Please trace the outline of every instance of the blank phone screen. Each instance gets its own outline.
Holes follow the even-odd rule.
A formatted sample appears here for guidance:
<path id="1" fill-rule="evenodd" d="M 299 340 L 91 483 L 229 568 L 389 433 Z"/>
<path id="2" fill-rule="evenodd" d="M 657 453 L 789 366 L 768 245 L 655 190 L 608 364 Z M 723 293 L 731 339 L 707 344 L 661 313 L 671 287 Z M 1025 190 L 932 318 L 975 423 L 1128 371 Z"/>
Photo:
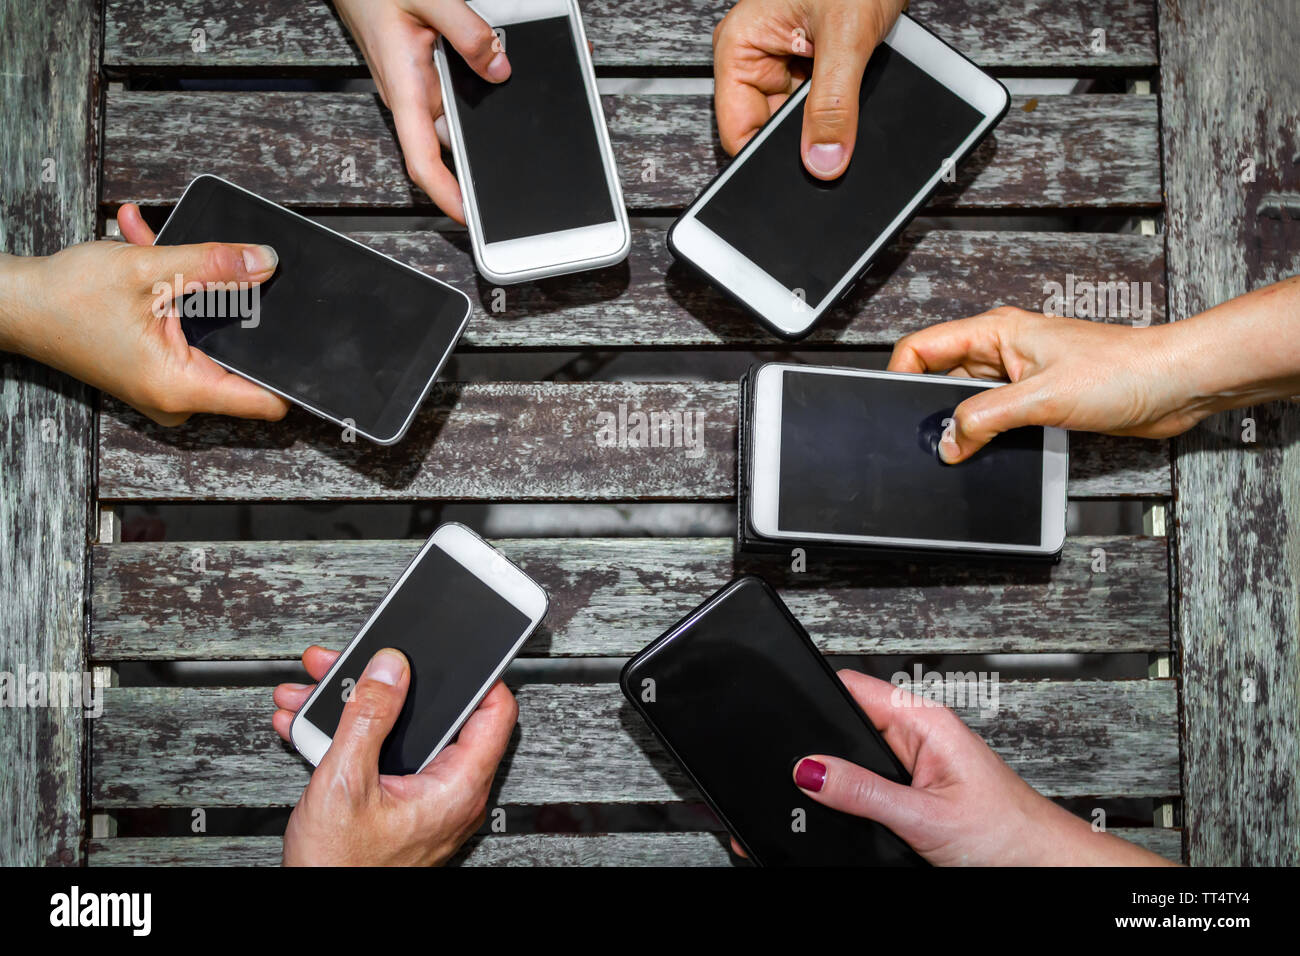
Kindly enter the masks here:
<path id="1" fill-rule="evenodd" d="M 347 695 L 376 651 L 389 647 L 402 651 L 410 662 L 411 680 L 405 704 L 381 751 L 380 772 L 391 774 L 416 772 L 530 625 L 530 619 L 435 544 L 419 559 L 303 716 L 329 737 L 334 737 Z"/>
<path id="2" fill-rule="evenodd" d="M 643 654 L 624 674 L 623 685 L 748 850 L 763 865 L 914 865 L 921 862 L 903 842 L 882 825 L 832 810 L 805 796 L 793 783 L 793 769 L 802 757 L 817 754 L 837 755 L 900 783 L 911 783 L 909 777 L 776 596 L 756 577 L 738 580 L 720 599 L 715 598 L 697 619 Z"/>
<path id="3" fill-rule="evenodd" d="M 821 302 L 900 213 L 983 120 L 982 114 L 891 47 L 883 44 L 871 55 L 860 90 L 859 125 L 855 149 L 846 173 L 829 183 L 812 177 L 803 167 L 800 151 L 804 104 L 794 107 L 760 145 L 742 156 L 731 175 L 696 213 L 697 220 L 789 290 L 801 290 L 809 305 Z"/>
<path id="4" fill-rule="evenodd" d="M 976 385 L 783 371 L 778 526 L 785 531 L 1029 545 L 1040 545 L 1044 430 L 1038 427 L 1019 428 L 999 435 L 973 457 L 958 465 L 945 465 L 937 455 L 938 441 L 957 404 L 981 390 Z"/>
<path id="5" fill-rule="evenodd" d="M 468 309 L 466 298 L 451 288 L 262 199 L 212 177 L 201 177 L 192 184 L 156 239 L 159 246 L 213 241 L 268 244 L 280 257 L 275 274 L 257 289 L 258 309 L 238 309 L 238 294 L 206 297 L 202 314 L 186 315 L 198 295 L 185 298 L 181 323 L 188 342 L 223 364 L 339 421 L 350 421 L 362 433 L 385 441 L 399 434 L 457 340 Z"/>
<path id="6" fill-rule="evenodd" d="M 512 73 L 504 83 L 496 84 L 480 78 L 448 43 L 444 47 L 484 242 L 491 243 L 611 222 L 615 214 L 572 26 L 565 16 L 509 24 L 501 28 Z"/>

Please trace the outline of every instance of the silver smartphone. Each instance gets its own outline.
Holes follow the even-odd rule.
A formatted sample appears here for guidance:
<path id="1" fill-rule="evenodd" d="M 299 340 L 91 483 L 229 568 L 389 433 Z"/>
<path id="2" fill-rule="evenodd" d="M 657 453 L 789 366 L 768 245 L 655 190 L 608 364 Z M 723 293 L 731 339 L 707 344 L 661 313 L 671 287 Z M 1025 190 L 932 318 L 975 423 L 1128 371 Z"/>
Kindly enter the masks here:
<path id="1" fill-rule="evenodd" d="M 1068 441 L 1065 429 L 1028 427 L 1005 432 L 961 464 L 945 465 L 938 456 L 938 444 L 958 403 L 999 383 L 956 377 L 774 363 L 761 366 L 752 376 L 753 401 L 750 425 L 749 525 L 767 539 L 809 541 L 922 551 L 970 551 L 1050 557 L 1062 548 L 1066 531 Z"/>
<path id="2" fill-rule="evenodd" d="M 473 253 L 479 271 L 493 283 L 506 284 L 612 265 L 625 258 L 630 247 L 630 228 L 581 17 L 575 0 L 472 0 L 467 5 L 492 26 L 513 70 L 506 82 L 493 84 L 479 77 L 442 37 L 435 51 L 452 148 L 462 192 Z"/>
<path id="3" fill-rule="evenodd" d="M 381 751 L 380 771 L 389 774 L 414 773 L 424 768 L 453 738 L 543 618 L 549 602 L 544 589 L 470 529 L 457 523 L 446 523 L 432 534 L 292 721 L 290 737 L 296 749 L 315 765 L 325 756 L 352 691 L 374 653 L 389 646 L 405 653 L 412 675 L 405 704 Z"/>

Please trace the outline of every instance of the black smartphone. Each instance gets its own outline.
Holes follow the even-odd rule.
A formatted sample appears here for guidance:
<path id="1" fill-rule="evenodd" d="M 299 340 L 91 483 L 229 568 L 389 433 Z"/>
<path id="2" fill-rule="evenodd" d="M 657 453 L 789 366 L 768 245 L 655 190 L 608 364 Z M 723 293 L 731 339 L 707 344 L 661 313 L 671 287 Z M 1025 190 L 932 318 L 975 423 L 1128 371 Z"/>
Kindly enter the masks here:
<path id="1" fill-rule="evenodd" d="M 250 290 L 192 292 L 182 298 L 181 323 L 188 342 L 224 366 L 320 416 L 380 444 L 393 444 L 403 435 L 464 330 L 470 311 L 470 300 L 461 291 L 218 177 L 203 174 L 192 181 L 155 239 L 158 246 L 216 241 L 266 244 L 274 248 L 280 260 L 271 279 Z"/>
<path id="2" fill-rule="evenodd" d="M 743 576 L 727 585 L 627 663 L 619 677 L 623 692 L 682 767 L 754 863 L 771 866 L 876 865 L 918 866 L 926 863 L 899 838 L 881 824 L 831 810 L 804 795 L 793 783 L 793 769 L 801 757 L 819 753 L 841 757 L 907 786 L 912 779 L 774 590 L 757 576 Z"/>

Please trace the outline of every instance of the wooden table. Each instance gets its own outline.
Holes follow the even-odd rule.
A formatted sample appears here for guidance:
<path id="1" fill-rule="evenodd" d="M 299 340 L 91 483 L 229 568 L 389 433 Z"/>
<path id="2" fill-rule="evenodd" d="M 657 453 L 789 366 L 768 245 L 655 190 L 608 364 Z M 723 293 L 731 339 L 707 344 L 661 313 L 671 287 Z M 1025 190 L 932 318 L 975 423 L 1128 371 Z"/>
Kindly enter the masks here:
<path id="1" fill-rule="evenodd" d="M 627 657 L 739 569 L 759 569 L 774 581 L 824 651 L 838 654 L 1139 653 L 1151 661 L 1147 680 L 1003 681 L 997 715 L 962 714 L 1032 785 L 1052 797 L 1151 800 L 1153 824 L 1121 832 L 1164 855 L 1200 864 L 1300 862 L 1297 629 L 1300 547 L 1296 409 L 1275 405 L 1217 417 L 1170 444 L 1080 435 L 1072 442 L 1071 499 L 1141 499 L 1147 534 L 1072 538 L 1052 570 L 862 565 L 797 575 L 778 564 L 735 561 L 728 538 L 565 538 L 498 541 L 551 592 L 552 612 L 524 655 L 570 659 Z M 204 541 L 204 571 L 192 571 L 192 542 L 121 543 L 115 514 L 125 504 L 227 501 L 727 502 L 734 498 L 736 383 L 440 383 L 403 442 L 392 448 L 340 443 L 335 428 L 296 410 L 276 425 L 203 417 L 169 431 L 53 372 L 4 356 L 1 531 L 4 669 L 96 670 L 107 685 L 123 661 L 293 660 L 311 642 L 342 646 L 418 546 L 418 541 Z M 904 332 L 1001 303 L 1041 308 L 1045 283 L 1067 277 L 1151 283 L 1154 321 L 1174 320 L 1298 269 L 1299 98 L 1293 57 L 1300 31 L 1289 0 L 1234 6 L 1231 19 L 1209 0 L 915 0 L 913 14 L 999 76 L 1097 78 L 1093 92 L 1014 98 L 1009 116 L 933 202 L 957 227 L 909 229 L 855 294 L 801 349 L 887 348 Z M 2 2 L 7 34 L 4 157 L 4 251 L 40 254 L 105 233 L 120 202 L 168 207 L 196 173 L 213 172 L 306 213 L 437 214 L 406 176 L 389 115 L 372 92 L 327 92 L 333 81 L 367 74 L 335 13 L 324 2 L 221 0 L 70 0 L 57 8 Z M 268 688 L 107 686 L 103 716 L 86 722 L 75 709 L 0 709 L 0 854 L 4 863 L 278 862 L 278 836 L 118 836 L 116 816 L 137 808 L 290 807 L 310 768 L 271 732 Z M 493 311 L 493 290 L 475 275 L 463 232 L 376 231 L 357 237 L 467 291 L 476 303 L 463 351 L 778 349 L 778 342 L 669 258 L 663 228 L 723 164 L 707 93 L 613 93 L 603 97 L 635 234 L 624 266 L 505 290 L 505 311 Z M 656 807 L 688 829 L 597 833 L 489 833 L 471 840 L 465 863 L 728 863 L 725 837 L 690 808 L 699 798 L 609 682 L 519 684 L 520 726 L 499 777 L 492 807 Z M 582 5 L 602 77 L 708 77 L 711 33 L 727 2 L 601 0 Z M 620 407 L 705 412 L 707 450 L 699 458 L 596 446 L 596 414 Z M 1074 217 L 1070 231 L 1006 231 L 962 227 L 971 214 Z M 247 78 L 257 90 L 174 90 L 176 79 Z M 1257 422 L 1258 443 L 1238 440 L 1245 416 Z M 302 77 L 325 82 L 310 92 L 286 88 Z"/>

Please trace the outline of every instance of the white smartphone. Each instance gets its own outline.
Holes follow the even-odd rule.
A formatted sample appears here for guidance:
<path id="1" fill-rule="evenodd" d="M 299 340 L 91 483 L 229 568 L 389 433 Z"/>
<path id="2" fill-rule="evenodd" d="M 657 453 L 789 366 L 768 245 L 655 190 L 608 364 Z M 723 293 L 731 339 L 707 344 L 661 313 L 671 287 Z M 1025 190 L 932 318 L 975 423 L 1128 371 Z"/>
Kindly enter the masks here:
<path id="1" fill-rule="evenodd" d="M 748 523 L 764 538 L 808 540 L 914 550 L 949 550 L 1049 556 L 1061 550 L 1065 537 L 1068 469 L 1067 432 L 1060 428 L 1024 427 L 1001 434 L 965 462 L 947 466 L 938 457 L 938 444 L 959 402 L 999 383 L 964 378 L 774 363 L 762 366 L 752 375 Z"/>
<path id="2" fill-rule="evenodd" d="M 405 433 L 467 325 L 471 309 L 469 297 L 453 287 L 219 177 L 200 174 L 189 185 L 156 237 L 157 246 L 216 241 L 272 245 L 280 258 L 274 275 L 264 284 L 244 291 L 184 286 L 179 312 L 186 340 L 221 365 L 325 419 L 384 446 L 397 442 Z"/>
<path id="3" fill-rule="evenodd" d="M 478 77 L 455 49 L 440 36 L 435 52 L 449 134 L 461 188 L 474 257 L 480 272 L 493 283 L 507 284 L 612 265 L 626 258 L 630 245 L 628 219 L 580 14 L 575 0 L 473 0 L 467 4 L 492 27 L 512 66 L 511 76 L 498 85 Z"/>
<path id="4" fill-rule="evenodd" d="M 854 153 L 845 174 L 830 183 L 815 179 L 803 168 L 800 150 L 807 83 L 796 90 L 731 163 L 669 229 L 668 247 L 784 338 L 795 339 L 805 334 L 868 268 L 873 259 L 907 223 L 945 178 L 953 179 L 956 166 L 1006 113 L 1010 98 L 1005 86 L 904 14 L 871 56 L 860 88 L 858 133 Z"/>
<path id="5" fill-rule="evenodd" d="M 388 646 L 402 651 L 410 662 L 411 676 L 406 702 L 380 753 L 381 773 L 402 774 L 421 771 L 452 739 L 545 615 L 549 600 L 543 588 L 471 530 L 457 523 L 446 523 L 434 532 L 297 714 L 291 724 L 291 740 L 299 752 L 317 766 L 328 749 L 353 688 L 374 653 Z"/>

